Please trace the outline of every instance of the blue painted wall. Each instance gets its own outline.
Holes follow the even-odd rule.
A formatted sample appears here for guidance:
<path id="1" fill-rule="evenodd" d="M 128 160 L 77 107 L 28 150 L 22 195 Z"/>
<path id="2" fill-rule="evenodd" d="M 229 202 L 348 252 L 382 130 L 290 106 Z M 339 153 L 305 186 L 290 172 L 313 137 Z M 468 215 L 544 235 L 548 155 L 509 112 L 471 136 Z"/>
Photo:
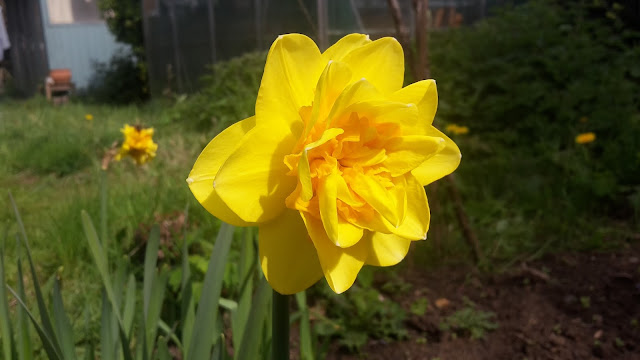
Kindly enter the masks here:
<path id="1" fill-rule="evenodd" d="M 118 48 L 127 46 L 116 42 L 115 38 L 110 32 L 104 22 L 96 22 L 62 25 L 50 23 L 46 0 L 40 0 L 49 68 L 70 68 L 72 73 L 72 80 L 78 88 L 86 88 L 94 71 L 93 61 L 107 62 Z"/>

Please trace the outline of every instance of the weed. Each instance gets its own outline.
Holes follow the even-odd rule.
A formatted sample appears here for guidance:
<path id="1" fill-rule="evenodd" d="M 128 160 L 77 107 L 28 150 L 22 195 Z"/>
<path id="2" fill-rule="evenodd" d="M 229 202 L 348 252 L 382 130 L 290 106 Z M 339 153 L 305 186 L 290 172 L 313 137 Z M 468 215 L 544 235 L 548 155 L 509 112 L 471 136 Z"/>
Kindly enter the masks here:
<path id="1" fill-rule="evenodd" d="M 440 329 L 444 331 L 451 331 L 455 335 L 469 335 L 473 339 L 482 339 L 488 331 L 494 330 L 498 328 L 498 324 L 493 321 L 495 314 L 491 312 L 482 311 L 476 308 L 475 304 L 467 300 L 464 308 L 454 313 L 441 322 Z"/>

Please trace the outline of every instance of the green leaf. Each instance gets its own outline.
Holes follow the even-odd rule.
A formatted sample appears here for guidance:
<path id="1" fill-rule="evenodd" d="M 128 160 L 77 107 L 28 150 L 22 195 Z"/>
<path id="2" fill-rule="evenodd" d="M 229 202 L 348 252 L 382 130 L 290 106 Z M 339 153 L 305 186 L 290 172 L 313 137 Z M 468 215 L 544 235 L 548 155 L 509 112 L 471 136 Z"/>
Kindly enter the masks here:
<path id="1" fill-rule="evenodd" d="M 148 307 L 147 317 L 145 321 L 146 327 L 146 333 L 147 353 L 152 354 L 155 343 L 155 339 L 157 332 L 158 326 L 165 294 L 167 279 L 168 278 L 167 273 L 164 273 L 155 278 L 151 291 L 151 298 Z"/>
<path id="2" fill-rule="evenodd" d="M 59 339 L 61 343 L 62 354 L 65 360 L 69 360 L 76 359 L 75 348 L 75 344 L 73 340 L 73 331 L 64 308 L 62 297 L 60 291 L 60 286 L 57 277 L 54 281 L 53 290 L 53 317 Z"/>
<path id="3" fill-rule="evenodd" d="M 123 311 L 123 320 L 125 328 L 125 334 L 130 337 L 132 329 L 134 317 L 136 301 L 136 284 L 135 277 L 130 273 L 127 285 L 127 289 L 125 295 L 125 301 Z"/>
<path id="4" fill-rule="evenodd" d="M 236 359 L 242 360 L 245 359 L 258 359 L 260 352 L 262 333 L 266 318 L 269 312 L 269 301 L 271 298 L 271 288 L 267 282 L 263 277 L 253 298 L 251 309 L 245 328 L 240 348 L 236 350 Z"/>
<path id="5" fill-rule="evenodd" d="M 157 355 L 157 359 L 160 360 L 172 360 L 172 357 L 169 351 L 167 343 L 168 343 L 168 339 L 166 338 L 162 338 L 158 340 Z"/>
<path id="6" fill-rule="evenodd" d="M 154 224 L 149 234 L 146 249 L 144 265 L 143 291 L 144 307 L 144 313 L 146 318 L 148 315 L 149 305 L 151 298 L 153 284 L 156 277 L 156 271 L 160 234 L 160 229 L 158 224 Z"/>
<path id="7" fill-rule="evenodd" d="M 114 293 L 111 280 L 109 275 L 106 257 L 107 256 L 102 247 L 99 240 L 94 226 L 86 211 L 83 210 L 81 214 L 82 222 L 83 226 L 95 264 L 102 279 L 107 297 L 111 305 L 111 309 L 117 320 L 118 326 L 118 332 L 120 335 L 122 350 L 125 360 L 132 360 L 128 339 L 124 330 L 125 329 L 123 321 L 118 308 L 118 302 Z"/>
<path id="8" fill-rule="evenodd" d="M 33 359 L 33 351 L 31 341 L 31 337 L 29 329 L 28 314 L 23 308 L 19 307 L 17 310 L 18 326 L 18 350 L 19 360 L 29 360 Z M 17 266 L 18 284 L 18 293 L 21 298 L 26 298 L 26 294 L 23 279 L 22 263 L 19 254 L 18 256 Z M 15 248 L 18 249 L 19 245 Z"/>
<path id="9" fill-rule="evenodd" d="M 19 226 L 20 231 L 22 235 L 22 241 L 25 247 L 30 270 L 32 276 L 34 289 L 42 326 L 38 332 L 43 331 L 46 336 L 50 341 L 54 351 L 58 358 L 61 358 L 61 350 L 52 325 L 51 321 L 38 280 L 34 264 L 32 259 L 25 229 L 21 217 L 11 193 L 9 193 L 10 201 L 13 207 L 14 213 Z"/>
<path id="10" fill-rule="evenodd" d="M 195 316 L 195 301 L 192 294 L 192 284 L 190 278 L 190 271 L 187 239 L 186 241 L 186 235 L 183 240 L 182 253 L 182 265 L 181 306 L 182 334 L 183 354 L 189 349 Z M 185 219 L 188 214 L 188 207 L 185 211 Z"/>
<path id="11" fill-rule="evenodd" d="M 218 314 L 218 303 L 222 286 L 226 261 L 227 257 L 233 237 L 234 230 L 233 226 L 223 223 L 219 231 L 214 247 L 204 281 L 202 295 L 199 304 L 192 333 L 193 337 L 190 341 L 187 360 L 198 360 L 208 358 L 213 344 L 213 338 L 218 335 L 213 333 Z"/>
<path id="12" fill-rule="evenodd" d="M 53 344 L 53 342 L 49 337 L 43 328 L 39 325 L 37 321 L 33 315 L 28 309 L 26 305 L 18 295 L 11 287 L 7 286 L 7 287 L 17 301 L 29 317 L 37 332 L 41 340 L 46 353 L 50 360 L 64 360 L 57 352 Z"/>
<path id="13" fill-rule="evenodd" d="M 0 245 L 0 337 L 2 337 L 2 345 L 4 357 L 6 359 L 15 359 L 15 344 L 13 338 L 13 334 L 10 319 L 9 307 L 7 299 L 7 295 L 5 289 L 4 260 L 4 244 L 5 240 L 4 239 Z M 4 238 L 6 239 L 6 233 Z"/>
<path id="14" fill-rule="evenodd" d="M 87 339 L 85 349 L 84 360 L 95 360 L 94 348 L 93 343 L 91 339 Z M 85 333 L 89 334 L 90 328 L 90 315 L 89 308 L 87 307 L 84 312 L 85 322 Z"/>
<path id="15" fill-rule="evenodd" d="M 102 302 L 101 325 L 100 340 L 101 358 L 106 359 L 115 359 L 117 351 L 116 350 L 113 327 L 113 318 L 114 318 L 110 304 L 105 291 L 103 289 L 102 296 Z"/>
<path id="16" fill-rule="evenodd" d="M 241 248 L 237 281 L 240 285 L 238 301 L 238 308 L 231 314 L 234 349 L 239 349 L 242 338 L 251 307 L 251 299 L 253 292 L 254 269 L 257 262 L 257 256 L 254 245 L 253 228 L 245 228 L 245 237 L 243 246 Z"/>
<path id="17" fill-rule="evenodd" d="M 305 291 L 302 291 L 296 294 L 296 300 L 300 314 L 300 356 L 301 360 L 313 360 L 314 358 L 312 340 L 311 329 L 309 317 L 309 310 L 307 304 Z"/>

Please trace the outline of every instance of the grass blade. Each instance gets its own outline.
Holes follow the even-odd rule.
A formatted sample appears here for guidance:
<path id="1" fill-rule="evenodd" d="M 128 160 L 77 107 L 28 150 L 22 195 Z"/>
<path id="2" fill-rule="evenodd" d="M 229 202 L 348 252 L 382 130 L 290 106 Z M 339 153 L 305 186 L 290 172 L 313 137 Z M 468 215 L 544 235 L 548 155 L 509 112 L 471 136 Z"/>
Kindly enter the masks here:
<path id="1" fill-rule="evenodd" d="M 125 360 L 131 360 L 132 356 L 129 347 L 129 342 L 125 332 L 124 322 L 121 317 L 109 273 L 106 259 L 106 255 L 99 240 L 94 226 L 87 212 L 83 210 L 81 214 L 82 222 L 92 255 L 97 268 L 103 282 L 107 297 L 111 305 L 111 310 L 116 317 L 121 341 L 122 349 Z"/>
<path id="2" fill-rule="evenodd" d="M 254 267 L 257 260 L 257 256 L 254 246 L 253 229 L 246 227 L 244 243 L 241 249 L 237 282 L 240 286 L 238 300 L 238 308 L 231 314 L 234 349 L 239 349 L 242 338 L 251 307 L 251 298 L 253 293 Z"/>
<path id="3" fill-rule="evenodd" d="M 227 257 L 233 237 L 234 230 L 233 226 L 223 223 L 219 231 L 213 250 L 203 284 L 202 292 L 202 296 L 198 307 L 188 353 L 187 360 L 193 360 L 208 359 L 213 343 L 213 337 L 219 334 L 213 333 L 218 314 L 218 303 L 222 286 Z"/>
<path id="4" fill-rule="evenodd" d="M 0 243 L 0 335 L 2 338 L 2 347 L 5 360 L 6 359 L 12 359 L 16 358 L 15 353 L 15 345 L 13 337 L 13 333 L 10 321 L 9 304 L 8 306 L 7 295 L 5 289 L 4 258 L 4 239 L 1 245 Z"/>
<path id="5" fill-rule="evenodd" d="M 170 352 L 169 351 L 167 343 L 168 343 L 168 339 L 167 338 L 163 338 L 158 341 L 157 352 L 157 359 L 160 360 L 172 360 L 172 357 Z"/>
<path id="6" fill-rule="evenodd" d="M 31 335 L 29 329 L 28 315 L 25 310 L 18 306 L 17 312 L 18 324 L 18 352 L 19 360 L 29 360 L 33 359 L 33 354 L 31 340 Z M 19 254 L 18 256 L 17 266 L 18 282 L 18 293 L 21 298 L 26 298 L 26 294 L 23 279 L 22 263 Z M 16 247 L 18 250 L 19 246 Z"/>
<path id="7" fill-rule="evenodd" d="M 127 285 L 127 289 L 125 295 L 125 301 L 123 311 L 123 320 L 125 328 L 125 334 L 130 337 L 132 329 L 134 317 L 136 301 L 136 284 L 135 277 L 130 273 Z"/>
<path id="8" fill-rule="evenodd" d="M 101 330 L 100 337 L 101 358 L 106 359 L 115 359 L 116 354 L 117 352 L 114 344 L 115 340 L 113 337 L 113 316 L 110 304 L 105 291 L 103 289 L 102 296 Z"/>
<path id="9" fill-rule="evenodd" d="M 44 333 L 50 341 L 57 356 L 61 358 L 61 350 L 55 334 L 39 283 L 30 250 L 25 229 L 21 217 L 11 193 L 9 193 L 9 196 L 20 231 L 22 235 L 22 240 L 25 247 L 30 270 L 33 281 L 33 285 L 35 293 L 42 326 L 37 332 L 43 331 Z"/>
<path id="10" fill-rule="evenodd" d="M 162 305 L 164 301 L 167 279 L 168 278 L 166 273 L 159 275 L 154 281 L 151 292 L 151 296 L 146 321 L 146 333 L 147 353 L 152 354 L 158 327 L 158 322 L 159 322 L 162 309 Z"/>
<path id="11" fill-rule="evenodd" d="M 94 348 L 93 343 L 91 339 L 87 339 L 86 345 L 85 348 L 84 360 L 93 360 L 95 359 Z M 90 317 L 89 308 L 85 308 L 84 316 L 85 320 L 85 333 L 89 334 L 90 328 Z"/>
<path id="12" fill-rule="evenodd" d="M 54 279 L 53 292 L 53 315 L 54 321 L 61 344 L 62 354 L 65 360 L 71 360 L 76 359 L 75 346 L 73 339 L 73 332 L 69 320 L 65 311 L 62 298 L 58 279 Z"/>
<path id="13" fill-rule="evenodd" d="M 7 287 L 19 304 L 27 314 L 35 328 L 41 340 L 46 353 L 50 360 L 63 360 L 63 359 L 56 350 L 54 346 L 52 341 L 44 330 L 38 323 L 34 316 L 28 309 L 26 305 L 18 295 L 11 287 L 7 286 Z"/>
<path id="14" fill-rule="evenodd" d="M 147 239 L 144 267 L 143 290 L 144 310 L 145 317 L 148 317 L 149 304 L 151 299 L 152 289 L 156 276 L 156 270 L 158 254 L 160 234 L 160 229 L 158 224 L 154 224 Z"/>
<path id="15" fill-rule="evenodd" d="M 309 317 L 309 310 L 307 304 L 305 291 L 302 291 L 296 294 L 296 300 L 300 314 L 300 357 L 301 360 L 314 360 L 312 340 L 311 329 Z"/>
<path id="16" fill-rule="evenodd" d="M 260 283 L 256 292 L 253 298 L 251 309 L 245 328 L 240 348 L 236 350 L 236 359 L 257 359 L 260 353 L 262 333 L 269 308 L 269 301 L 271 298 L 271 288 L 265 279 L 261 279 Z"/>
<path id="17" fill-rule="evenodd" d="M 189 349 L 195 316 L 195 301 L 192 295 L 192 288 L 191 275 L 188 254 L 188 242 L 187 244 L 186 233 L 183 237 L 182 252 L 182 269 L 181 292 L 181 309 L 182 335 L 183 354 Z M 188 215 L 188 206 L 185 210 L 185 219 Z"/>

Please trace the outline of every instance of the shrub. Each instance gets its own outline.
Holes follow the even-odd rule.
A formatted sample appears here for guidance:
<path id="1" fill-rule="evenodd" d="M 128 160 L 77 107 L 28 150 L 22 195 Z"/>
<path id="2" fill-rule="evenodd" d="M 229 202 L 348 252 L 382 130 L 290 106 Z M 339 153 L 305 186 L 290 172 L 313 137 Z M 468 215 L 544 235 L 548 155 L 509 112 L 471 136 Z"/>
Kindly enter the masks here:
<path id="1" fill-rule="evenodd" d="M 266 59 L 266 53 L 257 52 L 244 55 L 225 62 L 221 62 L 212 66 L 210 72 L 201 78 L 202 88 L 200 92 L 180 99 L 173 109 L 173 118 L 191 125 L 200 131 L 213 128 L 220 131 L 235 122 L 251 116 L 255 114 L 255 104 L 263 70 Z"/>
<path id="2" fill-rule="evenodd" d="M 469 125 L 478 137 L 493 144 L 489 151 L 466 152 L 468 162 L 480 160 L 502 148 L 517 158 L 535 163 L 538 167 L 528 170 L 535 175 L 551 173 L 555 179 L 562 178 L 551 185 L 555 194 L 567 194 L 569 201 L 579 206 L 583 204 L 605 210 L 628 207 L 627 199 L 636 189 L 634 184 L 640 183 L 640 152 L 634 149 L 640 148 L 640 66 L 637 60 L 640 55 L 639 34 L 623 27 L 613 7 L 603 18 L 595 5 L 538 0 L 504 10 L 472 27 L 434 34 L 432 41 L 432 71 L 438 82 L 441 99 L 438 115 L 448 121 Z M 575 136 L 584 132 L 594 132 L 597 137 L 595 142 L 583 145 L 575 144 Z M 595 203 L 593 199 L 604 200 L 609 207 Z"/>

